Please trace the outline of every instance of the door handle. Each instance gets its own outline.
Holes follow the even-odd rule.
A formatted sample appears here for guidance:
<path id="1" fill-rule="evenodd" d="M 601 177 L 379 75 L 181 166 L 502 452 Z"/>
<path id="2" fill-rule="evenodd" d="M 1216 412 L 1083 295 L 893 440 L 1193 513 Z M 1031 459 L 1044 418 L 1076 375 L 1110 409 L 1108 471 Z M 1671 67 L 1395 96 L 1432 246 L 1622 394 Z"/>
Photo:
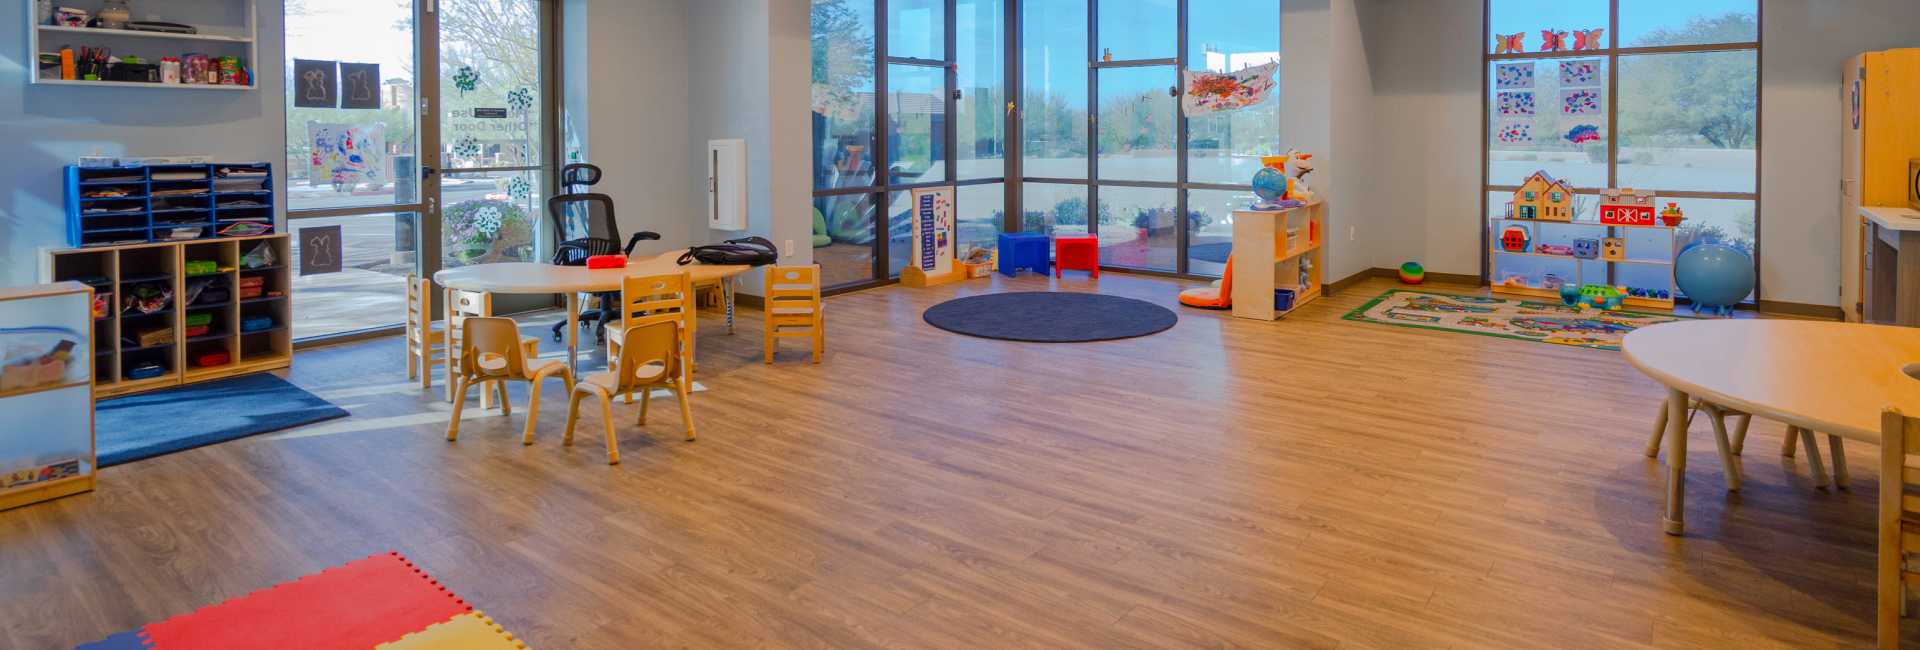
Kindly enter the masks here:
<path id="1" fill-rule="evenodd" d="M 434 175 L 439 172 L 436 168 L 429 166 L 422 166 L 421 169 L 422 177 L 429 177 Z"/>

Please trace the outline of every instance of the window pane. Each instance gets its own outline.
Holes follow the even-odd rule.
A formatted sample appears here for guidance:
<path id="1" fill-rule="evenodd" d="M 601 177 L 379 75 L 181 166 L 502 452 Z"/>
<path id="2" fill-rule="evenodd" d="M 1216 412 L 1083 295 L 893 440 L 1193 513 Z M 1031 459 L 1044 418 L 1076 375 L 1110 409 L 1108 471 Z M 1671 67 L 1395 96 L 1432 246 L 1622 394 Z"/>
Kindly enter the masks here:
<path id="1" fill-rule="evenodd" d="M 1099 71 L 1100 114 L 1098 123 L 1099 163 L 1099 179 L 1175 182 L 1177 170 L 1176 154 L 1176 102 L 1170 91 L 1176 82 L 1173 68 L 1156 66 L 1137 68 L 1107 68 Z"/>
<path id="2" fill-rule="evenodd" d="M 1221 277 L 1232 250 L 1232 219 L 1234 211 L 1244 209 L 1257 198 L 1249 191 L 1193 190 L 1188 193 L 1189 263 L 1189 274 Z"/>
<path id="3" fill-rule="evenodd" d="M 1145 59 L 1169 59 L 1176 56 L 1177 40 L 1177 5 L 1175 0 L 1099 0 L 1099 34 L 1102 59 L 1118 61 Z"/>
<path id="4" fill-rule="evenodd" d="M 1494 34 L 1488 37 L 1488 52 L 1496 52 L 1495 35 L 1521 34 L 1525 52 L 1541 52 L 1543 43 L 1542 30 L 1551 29 L 1557 32 L 1566 32 L 1566 50 L 1574 49 L 1573 32 L 1609 28 L 1609 0 L 1491 0 L 1490 26 Z M 1670 5 L 1684 5 L 1692 1 L 1674 2 L 1667 0 Z M 1604 39 L 1601 46 L 1606 47 Z"/>
<path id="5" fill-rule="evenodd" d="M 1604 58 L 1501 60 L 1490 62 L 1492 83 L 1488 91 L 1489 182 L 1493 185 L 1518 185 L 1535 171 L 1542 170 L 1579 188 L 1605 188 L 1607 181 L 1606 67 Z"/>
<path id="6" fill-rule="evenodd" d="M 888 216 L 887 224 L 888 246 L 887 277 L 892 278 L 897 277 L 913 258 L 912 224 L 913 204 L 910 191 L 895 191 L 888 195 Z"/>
<path id="7" fill-rule="evenodd" d="M 292 12 L 286 18 L 287 79 L 294 79 L 292 59 L 333 60 L 379 63 L 380 79 L 375 80 L 380 109 L 294 108 L 294 93 L 287 93 L 287 201 L 289 210 L 404 204 L 418 202 L 415 138 L 416 116 L 413 92 L 414 34 L 412 4 L 381 0 L 341 0 L 323 3 L 309 3 L 304 12 Z M 356 164 L 344 155 L 377 153 L 375 164 Z M 345 149 L 347 141 L 370 145 Z"/>
<path id="8" fill-rule="evenodd" d="M 1083 0 L 1028 0 L 1022 4 L 1023 20 L 1022 62 L 1023 70 L 1022 113 L 1024 174 L 1029 177 L 1083 179 L 1087 176 L 1088 136 L 1088 47 L 1087 2 Z"/>
<path id="9" fill-rule="evenodd" d="M 960 98 L 956 104 L 956 180 L 997 178 L 1004 175 L 1006 105 L 1008 101 L 1004 76 L 1005 21 L 1004 0 L 959 0 L 956 11 L 956 75 Z"/>
<path id="10" fill-rule="evenodd" d="M 985 185 L 963 186 L 958 188 L 956 194 L 956 213 L 958 230 L 955 251 L 956 257 L 961 257 L 974 247 L 993 249 L 997 247 L 997 237 L 1003 230 L 1005 185 L 996 183 Z"/>
<path id="11" fill-rule="evenodd" d="M 539 165 L 543 158 L 542 117 L 543 93 L 540 75 L 540 3 L 536 0 L 490 0 L 472 3 L 447 3 L 440 15 L 440 62 L 442 127 L 441 146 L 443 167 L 452 169 Z"/>
<path id="12" fill-rule="evenodd" d="M 1279 60 L 1279 4 L 1270 0 L 1222 0 L 1189 4 L 1189 69 L 1216 72 L 1236 71 Z M 1236 111 L 1208 114 L 1189 118 L 1189 180 L 1194 182 L 1237 183 L 1248 181 L 1260 166 L 1260 156 L 1280 154 L 1279 131 L 1280 106 L 1277 89 L 1261 104 Z"/>
<path id="13" fill-rule="evenodd" d="M 888 49 L 887 56 L 938 60 L 945 61 L 945 44 L 944 3 L 940 0 L 889 0 L 887 22 Z"/>
<path id="14" fill-rule="evenodd" d="M 1620 0 L 1620 42 L 1623 47 L 1642 47 L 1753 42 L 1759 40 L 1758 21 L 1758 0 L 1690 0 L 1683 2 L 1668 0 Z"/>
<path id="15" fill-rule="evenodd" d="M 873 261 L 875 210 L 874 195 L 860 194 L 814 198 L 814 235 L 812 239 L 814 260 L 822 267 L 822 286 L 834 286 L 873 280 Z"/>
<path id="16" fill-rule="evenodd" d="M 1175 271 L 1178 238 L 1175 200 L 1177 191 L 1172 189 L 1104 186 L 1099 190 L 1100 216 L 1099 234 L 1101 264 L 1161 271 Z"/>
<path id="17" fill-rule="evenodd" d="M 823 189 L 872 185 L 875 181 L 874 121 L 874 31 L 872 0 L 814 0 L 812 7 L 812 58 L 811 101 L 815 188 Z"/>
<path id="18" fill-rule="evenodd" d="M 537 251 L 548 249 L 539 243 L 552 235 L 552 227 L 546 224 L 544 186 L 541 173 L 534 171 L 509 172 L 450 172 L 443 176 L 443 202 L 447 207 L 442 215 L 443 265 L 448 268 L 485 263 L 546 261 Z"/>
<path id="19" fill-rule="evenodd" d="M 901 184 L 944 180 L 945 140 L 945 104 L 941 97 L 946 86 L 944 70 L 936 67 L 905 65 L 888 65 L 888 135 L 890 183 Z"/>
<path id="20" fill-rule="evenodd" d="M 1050 235 L 1056 232 L 1088 233 L 1087 219 L 1088 211 L 1088 190 L 1085 186 L 1060 184 L 1024 183 L 1023 188 L 1023 211 L 1021 227 L 1022 232 L 1036 232 Z"/>
<path id="21" fill-rule="evenodd" d="M 1620 58 L 1620 122 L 1619 181 L 1622 186 L 1672 190 L 1755 192 L 1756 185 L 1758 98 L 1757 90 L 1758 52 L 1744 51 L 1647 55 Z"/>
<path id="22" fill-rule="evenodd" d="M 415 215 L 411 213 L 289 219 L 288 229 L 295 234 L 306 228 L 337 226 L 341 228 L 342 271 L 335 273 L 311 275 L 294 274 L 291 293 L 293 338 L 300 339 L 399 325 L 405 312 L 406 276 L 415 269 Z M 290 265 L 298 267 L 301 246 L 292 246 Z"/>

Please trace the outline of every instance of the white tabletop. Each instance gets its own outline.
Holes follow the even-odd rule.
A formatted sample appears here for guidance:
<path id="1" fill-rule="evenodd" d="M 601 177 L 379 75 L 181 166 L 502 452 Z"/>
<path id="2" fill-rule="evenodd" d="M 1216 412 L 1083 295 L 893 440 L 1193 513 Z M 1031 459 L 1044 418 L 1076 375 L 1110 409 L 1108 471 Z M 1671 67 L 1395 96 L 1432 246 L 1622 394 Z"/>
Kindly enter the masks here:
<path id="1" fill-rule="evenodd" d="M 682 252 L 675 251 L 648 258 L 633 258 L 625 268 L 591 270 L 581 266 L 573 267 L 521 262 L 484 264 L 444 270 L 434 274 L 434 281 L 442 286 L 461 290 L 513 294 L 569 293 L 591 293 L 617 291 L 621 289 L 624 278 L 675 273 L 685 271 L 692 275 L 696 284 L 719 280 L 745 272 L 752 267 L 745 265 L 708 265 L 696 263 L 682 266 L 676 262 Z"/>
<path id="2" fill-rule="evenodd" d="M 1903 207 L 1881 206 L 1862 206 L 1859 211 L 1860 215 L 1883 228 L 1898 231 L 1920 231 L 1920 212 Z"/>
<path id="3" fill-rule="evenodd" d="M 1911 415 L 1920 415 L 1920 382 L 1901 372 L 1904 365 L 1920 361 L 1920 329 L 1888 326 L 1812 321 L 1743 319 L 1683 321 L 1645 327 L 1626 335 L 1622 347 L 1629 363 L 1666 386 L 1729 409 L 1825 433 L 1878 444 L 1881 410 L 1892 405 Z"/>

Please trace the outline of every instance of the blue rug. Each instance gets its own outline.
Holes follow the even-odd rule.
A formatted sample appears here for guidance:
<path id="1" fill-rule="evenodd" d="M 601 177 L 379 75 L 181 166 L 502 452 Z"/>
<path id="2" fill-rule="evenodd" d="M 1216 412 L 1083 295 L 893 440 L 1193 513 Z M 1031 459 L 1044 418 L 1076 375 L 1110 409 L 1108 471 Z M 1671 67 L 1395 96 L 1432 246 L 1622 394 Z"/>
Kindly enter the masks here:
<path id="1" fill-rule="evenodd" d="M 348 412 L 271 374 L 261 373 L 108 400 L 96 404 L 96 443 L 100 468 L 212 444 L 348 416 Z"/>
<path id="2" fill-rule="evenodd" d="M 1120 339 L 1150 335 L 1171 328 L 1179 320 L 1171 310 L 1142 300 L 1091 293 L 1061 292 L 1015 292 L 972 296 L 948 301 L 929 308 L 923 315 L 924 320 L 935 327 L 959 334 L 994 339 L 1035 342 L 1081 342 Z"/>

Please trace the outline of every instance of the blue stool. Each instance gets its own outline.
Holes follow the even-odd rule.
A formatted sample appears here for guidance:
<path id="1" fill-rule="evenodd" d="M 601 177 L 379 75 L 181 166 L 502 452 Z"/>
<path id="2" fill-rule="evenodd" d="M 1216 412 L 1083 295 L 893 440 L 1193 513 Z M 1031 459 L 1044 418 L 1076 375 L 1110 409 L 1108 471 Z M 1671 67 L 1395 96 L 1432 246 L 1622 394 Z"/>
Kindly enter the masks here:
<path id="1" fill-rule="evenodd" d="M 1048 235 L 1039 233 L 1003 233 L 998 236 L 998 272 L 1009 277 L 1015 276 L 1018 270 L 1024 268 L 1046 276 L 1049 272 L 1050 247 L 1051 239 Z"/>

